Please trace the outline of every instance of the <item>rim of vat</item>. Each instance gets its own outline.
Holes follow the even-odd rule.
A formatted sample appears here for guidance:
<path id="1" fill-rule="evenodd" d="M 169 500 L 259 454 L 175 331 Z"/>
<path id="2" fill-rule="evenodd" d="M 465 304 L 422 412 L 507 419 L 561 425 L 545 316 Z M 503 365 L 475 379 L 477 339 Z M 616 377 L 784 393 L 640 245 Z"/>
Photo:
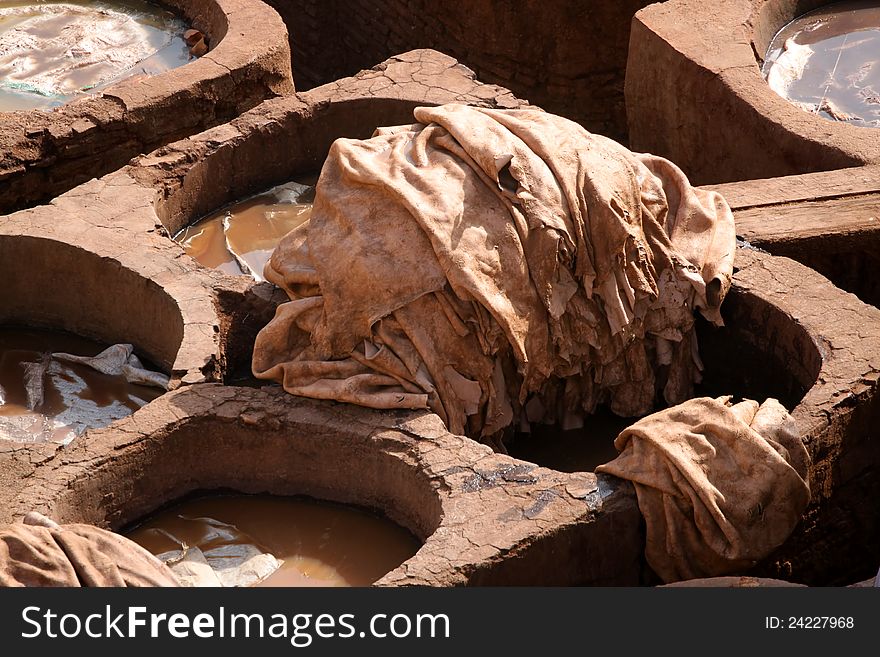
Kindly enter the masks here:
<path id="1" fill-rule="evenodd" d="M 812 498 L 814 502 L 831 495 L 835 484 L 833 473 L 836 461 L 851 424 L 856 427 L 866 420 L 858 414 L 873 413 L 880 379 L 880 310 L 862 302 L 855 296 L 838 288 L 819 273 L 791 259 L 751 249 L 738 248 L 735 266 L 734 287 L 746 294 L 760 298 L 800 327 L 822 360 L 815 381 L 791 413 L 812 459 L 810 473 Z"/>
<path id="2" fill-rule="evenodd" d="M 61 303 L 72 313 L 78 313 L 76 323 L 44 309 L 20 307 L 16 312 L 27 312 L 32 319 L 46 326 L 55 326 L 104 341 L 130 342 L 171 377 L 171 389 L 187 384 L 218 380 L 221 362 L 219 342 L 220 318 L 216 309 L 210 279 L 181 260 L 177 251 L 168 247 L 165 239 L 155 234 L 155 218 L 146 194 L 132 185 L 121 174 L 112 174 L 99 180 L 93 180 L 55 199 L 49 204 L 7 215 L 0 222 L 0 241 L 47 245 L 37 251 L 40 273 L 47 277 L 46 286 L 67 291 Z M 127 281 L 121 296 L 113 296 L 101 302 L 108 313 L 116 312 L 120 321 L 106 325 L 107 318 L 89 317 L 95 306 L 77 295 L 96 279 L 78 280 L 78 272 L 53 271 L 53 249 L 75 260 L 79 258 L 108 281 Z M 138 302 L 138 294 L 164 300 L 173 319 L 165 317 L 162 325 L 156 326 L 157 315 L 147 317 L 126 305 Z M 151 330 L 160 332 L 172 331 L 171 346 L 164 334 L 151 334 Z"/>
<path id="3" fill-rule="evenodd" d="M 122 80 L 97 95 L 75 100 L 51 111 L 29 110 L 0 113 L 0 212 L 7 212 L 41 203 L 94 176 L 105 174 L 127 163 L 134 156 L 251 108 L 263 99 L 294 92 L 286 26 L 274 10 L 258 0 L 174 0 L 168 4 L 187 8 L 188 18 L 205 33 L 219 35 L 217 46 L 203 57 L 145 80 Z"/>
<path id="4" fill-rule="evenodd" d="M 815 9 L 832 4 L 826 0 L 763 0 L 756 3 L 750 20 L 752 27 L 750 42 L 753 50 L 753 58 L 758 69 L 758 80 L 762 83 L 763 93 L 752 97 L 759 110 L 770 119 L 783 123 L 793 132 L 805 139 L 834 146 L 862 163 L 880 158 L 880 128 L 857 126 L 844 121 L 833 121 L 800 109 L 791 102 L 775 93 L 766 82 L 760 72 L 767 50 L 773 38 L 780 29 L 793 20 Z M 733 88 L 748 99 L 751 86 L 738 85 Z"/>
<path id="5" fill-rule="evenodd" d="M 174 236 L 184 227 L 231 202 L 288 181 L 294 176 L 319 169 L 333 141 L 339 137 L 368 138 L 376 127 L 413 123 L 412 110 L 418 106 L 457 102 L 488 107 L 511 108 L 528 106 L 528 102 L 516 98 L 506 88 L 480 82 L 472 71 L 451 57 L 429 49 L 419 49 L 395 55 L 373 68 L 307 91 L 268 100 L 226 123 L 168 145 L 133 160 L 126 170 L 140 184 L 160 192 L 155 211 L 169 235 Z M 227 175 L 218 177 L 217 170 L 225 170 Z"/>
<path id="6" fill-rule="evenodd" d="M 645 136 L 636 136 L 634 145 L 658 150 L 683 149 L 681 139 L 698 140 L 707 152 L 700 157 L 698 182 L 707 184 L 839 169 L 880 161 L 880 129 L 829 120 L 801 109 L 772 91 L 759 70 L 766 50 L 775 33 L 794 18 L 830 2 L 819 0 L 731 0 L 709 6 L 701 0 L 671 0 L 646 7 L 635 14 L 626 85 L 630 127 L 645 133 L 670 130 L 675 112 L 702 116 L 689 119 L 693 129 L 679 129 L 679 134 L 661 134 L 655 144 L 638 144 Z M 661 74 L 660 68 L 651 71 L 651 61 L 672 63 L 699 82 L 696 86 L 704 96 L 698 99 L 688 92 L 674 101 L 677 110 L 662 109 L 645 96 L 648 82 Z M 726 169 L 733 166 L 738 175 L 715 179 L 701 179 L 715 166 Z M 725 163 L 743 141 L 748 143 L 744 163 Z M 762 163 L 757 153 L 766 152 L 768 143 L 776 154 L 770 164 Z M 687 170 L 689 164 L 680 153 L 668 152 Z M 658 125 L 651 113 L 667 114 Z M 707 102 L 715 105 L 712 112 L 705 112 Z M 667 91 L 678 95 L 676 86 Z M 711 147 L 712 140 L 721 146 Z"/>

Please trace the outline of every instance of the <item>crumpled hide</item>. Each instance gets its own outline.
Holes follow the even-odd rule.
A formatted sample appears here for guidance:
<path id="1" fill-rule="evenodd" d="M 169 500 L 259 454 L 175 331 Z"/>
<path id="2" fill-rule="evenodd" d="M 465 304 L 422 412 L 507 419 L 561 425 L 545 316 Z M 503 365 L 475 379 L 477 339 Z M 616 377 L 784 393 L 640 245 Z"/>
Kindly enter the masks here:
<path id="1" fill-rule="evenodd" d="M 130 344 L 116 344 L 109 347 L 95 356 L 89 357 L 70 354 L 60 352 L 51 354 L 53 359 L 82 364 L 104 374 L 114 376 L 122 376 L 128 383 L 161 388 L 167 390 L 169 386 L 169 377 L 159 372 L 148 370 L 134 353 L 134 347 Z"/>
<path id="2" fill-rule="evenodd" d="M 716 399 L 701 397 L 645 417 L 621 432 L 614 442 L 620 456 L 595 470 L 632 481 L 647 530 L 645 555 L 650 566 L 664 582 L 720 576 L 742 571 L 766 556 L 785 541 L 799 521 L 809 501 L 808 472 L 809 458 L 793 419 L 779 402 L 770 398 L 762 404 L 748 399 L 732 405 L 728 396 Z"/>
<path id="3" fill-rule="evenodd" d="M 178 582 L 171 571 L 161 561 L 135 543 L 118 534 L 85 524 L 59 525 L 38 514 L 28 514 L 24 523 L 0 525 L 0 586 L 39 587 L 117 587 L 178 586 Z"/>
<path id="4" fill-rule="evenodd" d="M 175 532 L 155 527 L 146 529 L 145 533 L 154 541 L 158 539 L 172 549 L 157 553 L 157 558 L 166 564 L 175 575 L 182 586 L 189 587 L 246 587 L 256 585 L 280 568 L 283 562 L 261 546 L 258 541 L 234 525 L 206 517 L 191 517 L 179 515 L 191 528 L 198 531 L 198 544 L 190 545 Z"/>
<path id="5" fill-rule="evenodd" d="M 72 382 L 80 377 L 61 363 L 75 363 L 89 367 L 105 375 L 122 377 L 128 383 L 168 390 L 170 378 L 162 373 L 146 369 L 140 359 L 135 355 L 131 344 L 115 344 L 94 356 L 82 356 L 59 352 L 45 355 L 37 362 L 23 363 L 25 392 L 27 396 L 25 412 L 7 415 L 0 414 L 0 439 L 21 443 L 52 442 L 67 444 L 87 429 L 105 426 L 114 420 L 129 415 L 132 411 L 131 407 L 119 402 L 95 404 L 79 399 L 71 399 L 71 394 L 61 382 Z M 44 405 L 47 376 L 56 393 L 61 395 L 66 410 L 48 416 L 41 413 L 40 408 Z M 5 393 L 0 386 L 0 408 L 6 403 Z"/>
<path id="6" fill-rule="evenodd" d="M 526 428 L 530 422 L 556 422 L 573 429 L 602 402 L 622 417 L 650 413 L 659 397 L 672 405 L 690 397 L 701 370 L 693 326 L 695 310 L 720 325 L 719 307 L 731 283 L 735 236 L 732 213 L 720 194 L 692 188 L 681 171 L 665 159 L 633 152 L 566 119 L 534 109 L 498 110 L 453 105 L 415 108 L 416 125 L 379 129 L 370 140 L 339 139 L 333 144 L 320 176 L 311 219 L 282 239 L 265 269 L 264 277 L 284 290 L 290 299 L 257 337 L 252 366 L 256 377 L 278 381 L 292 394 L 380 408 L 432 409 L 453 432 L 489 441 L 510 425 Z"/>

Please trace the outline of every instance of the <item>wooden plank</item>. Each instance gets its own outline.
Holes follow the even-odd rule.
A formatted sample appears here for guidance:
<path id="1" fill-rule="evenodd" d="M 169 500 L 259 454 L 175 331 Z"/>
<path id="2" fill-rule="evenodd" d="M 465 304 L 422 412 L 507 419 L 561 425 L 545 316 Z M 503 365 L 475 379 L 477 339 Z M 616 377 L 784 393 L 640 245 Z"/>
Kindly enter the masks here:
<path id="1" fill-rule="evenodd" d="M 794 240 L 825 235 L 835 235 L 880 232 L 880 193 L 823 200 L 758 207 L 734 211 L 737 235 L 755 244 Z"/>
<path id="2" fill-rule="evenodd" d="M 880 193 L 880 166 L 874 165 L 847 169 L 782 177 L 705 186 L 699 188 L 716 191 L 722 194 L 734 210 L 797 202 L 839 198 L 847 196 Z"/>

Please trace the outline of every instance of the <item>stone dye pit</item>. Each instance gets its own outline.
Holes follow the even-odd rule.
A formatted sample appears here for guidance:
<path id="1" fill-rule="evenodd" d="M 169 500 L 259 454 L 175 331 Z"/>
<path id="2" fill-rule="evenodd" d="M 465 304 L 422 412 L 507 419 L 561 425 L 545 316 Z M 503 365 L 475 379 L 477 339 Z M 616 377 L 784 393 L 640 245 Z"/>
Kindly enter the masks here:
<path id="1" fill-rule="evenodd" d="M 174 505 L 152 516 L 125 533 L 130 538 L 177 569 L 182 560 L 209 563 L 213 573 L 203 570 L 195 585 L 306 586 L 369 586 L 415 554 L 421 544 L 408 532 L 383 517 L 348 506 L 320 502 L 304 498 L 290 498 L 261 495 L 246 496 L 229 494 L 194 498 Z"/>
<path id="2" fill-rule="evenodd" d="M 104 350 L 104 346 L 80 337 L 63 333 L 0 326 L 0 439 L 18 442 L 54 442 L 66 444 L 89 428 L 102 427 L 130 414 L 159 396 L 164 390 L 158 387 L 129 382 L 123 374 L 112 374 L 101 372 L 84 363 L 71 361 L 67 356 L 94 357 Z"/>
<path id="3" fill-rule="evenodd" d="M 631 148 L 667 157 L 676 162 L 696 185 L 751 180 L 854 167 L 880 161 L 880 133 L 862 128 L 873 121 L 876 55 L 868 43 L 874 31 L 854 28 L 851 13 L 841 14 L 839 29 L 832 20 L 791 41 L 791 54 L 784 57 L 796 68 L 804 64 L 804 84 L 821 88 L 804 98 L 814 109 L 831 100 L 839 120 L 831 120 L 829 111 L 806 111 L 778 94 L 770 87 L 783 85 L 784 74 L 765 80 L 761 68 L 767 71 L 779 48 L 773 37 L 785 38 L 787 25 L 815 9 L 818 21 L 831 16 L 837 7 L 861 6 L 860 19 L 869 25 L 875 22 L 877 3 L 839 4 L 816 0 L 736 0 L 710 5 L 700 0 L 671 0 L 639 10 L 634 20 L 626 78 L 627 113 Z M 829 51 L 830 63 L 825 65 L 826 55 L 818 55 L 816 73 L 812 75 L 804 47 L 796 44 L 832 34 L 838 29 L 849 31 L 828 43 L 832 49 L 837 41 L 845 48 Z M 792 94 L 800 88 L 794 71 L 789 73 Z M 853 114 L 864 121 L 843 120 Z M 857 108 L 845 98 L 855 97 Z"/>
<path id="4" fill-rule="evenodd" d="M 59 197 L 53 205 L 6 216 L 0 223 L 0 276 L 5 283 L 0 288 L 0 325 L 64 331 L 108 345 L 132 345 L 144 362 L 153 364 L 156 370 L 170 375 L 170 389 L 186 383 L 216 380 L 219 356 L 216 334 L 219 322 L 210 294 L 200 273 L 181 269 L 177 262 L 179 250 L 163 238 L 150 238 L 151 220 L 130 205 L 143 207 L 136 194 L 85 210 L 69 197 Z M 114 211 L 126 213 L 129 228 L 107 228 Z M 58 215 L 70 212 L 62 225 L 57 222 Z M 21 263 L 41 263 L 33 268 L 22 268 Z M 131 239 L 136 234 L 143 236 L 139 243 Z"/>
<path id="5" fill-rule="evenodd" d="M 237 202 L 190 225 L 174 236 L 174 240 L 182 245 L 186 253 L 205 266 L 235 275 L 249 275 L 257 281 L 263 281 L 263 270 L 277 244 L 284 235 L 309 219 L 314 195 L 314 182 L 318 176 L 313 176 L 310 184 L 299 182 L 285 183 L 248 199 Z"/>
<path id="6" fill-rule="evenodd" d="M 0 9 L 0 111 L 55 107 L 87 93 L 97 93 L 112 83 L 133 75 L 156 75 L 189 62 L 192 57 L 183 36 L 188 26 L 183 20 L 166 10 L 142 0 L 117 0 L 113 2 L 28 2 L 23 0 L 5 3 Z"/>
<path id="7" fill-rule="evenodd" d="M 803 109 L 830 119 L 867 127 L 880 127 L 880 7 L 874 2 L 861 0 L 835 3 L 812 11 L 794 20 L 777 33 L 770 45 L 761 70 L 774 91 Z"/>

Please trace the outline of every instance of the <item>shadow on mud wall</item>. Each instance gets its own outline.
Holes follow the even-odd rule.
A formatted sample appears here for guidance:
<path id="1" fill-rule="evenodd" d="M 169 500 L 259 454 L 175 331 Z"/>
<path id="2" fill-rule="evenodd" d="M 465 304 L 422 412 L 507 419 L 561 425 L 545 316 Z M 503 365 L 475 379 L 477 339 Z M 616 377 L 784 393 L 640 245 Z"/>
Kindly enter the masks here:
<path id="1" fill-rule="evenodd" d="M 636 11 L 651 3 L 647 0 L 477 0 L 470 2 L 439 0 L 265 0 L 282 16 L 288 27 L 296 88 L 302 91 L 372 67 L 392 55 L 418 48 L 430 48 L 446 53 L 474 70 L 482 81 L 501 85 L 544 109 L 578 121 L 588 129 L 626 143 L 627 133 L 623 89 L 631 20 Z"/>
<path id="2" fill-rule="evenodd" d="M 880 263 L 880 235 L 874 233 L 850 235 L 844 234 L 825 234 L 813 238 L 788 241 L 780 239 L 778 243 L 760 243 L 761 247 L 774 254 L 794 259 L 822 274 L 838 287 L 857 296 L 863 302 L 880 308 L 880 279 L 876 276 Z"/>

